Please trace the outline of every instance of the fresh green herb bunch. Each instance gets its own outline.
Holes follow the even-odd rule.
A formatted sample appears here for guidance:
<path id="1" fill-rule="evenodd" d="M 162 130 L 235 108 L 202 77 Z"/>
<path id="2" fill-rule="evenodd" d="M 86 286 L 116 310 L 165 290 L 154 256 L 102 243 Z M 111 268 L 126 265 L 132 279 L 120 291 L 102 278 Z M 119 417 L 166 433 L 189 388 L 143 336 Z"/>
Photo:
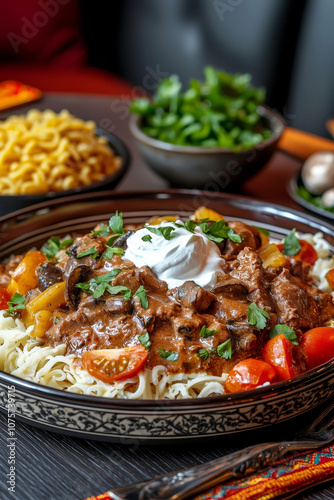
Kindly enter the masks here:
<path id="1" fill-rule="evenodd" d="M 262 121 L 257 107 L 265 101 L 265 90 L 261 88 L 256 88 L 251 85 L 251 76 L 247 74 L 239 74 L 233 75 L 217 70 L 212 67 L 208 67 L 204 69 L 205 81 L 191 80 L 188 88 L 185 92 L 181 92 L 182 85 L 177 75 L 173 75 L 161 81 L 151 102 L 148 98 L 135 99 L 130 106 L 131 112 L 142 116 L 141 125 L 143 132 L 153 138 L 173 144 L 185 146 L 198 146 L 210 148 L 217 147 L 229 148 L 236 151 L 248 149 L 268 138 L 272 133 L 268 130 L 264 130 Z"/>

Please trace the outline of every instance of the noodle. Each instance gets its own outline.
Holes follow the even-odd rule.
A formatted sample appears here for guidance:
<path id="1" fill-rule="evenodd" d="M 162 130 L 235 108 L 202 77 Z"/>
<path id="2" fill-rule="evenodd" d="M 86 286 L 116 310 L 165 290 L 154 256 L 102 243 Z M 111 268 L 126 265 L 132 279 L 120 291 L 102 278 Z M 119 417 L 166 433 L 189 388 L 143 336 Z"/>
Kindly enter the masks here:
<path id="1" fill-rule="evenodd" d="M 109 147 L 105 138 L 96 136 L 94 132 L 96 127 L 93 121 L 84 121 L 71 115 L 66 109 L 58 114 L 50 110 L 41 111 L 37 110 L 30 110 L 26 115 L 12 116 L 0 123 L 0 194 L 5 195 L 24 195 L 71 189 L 99 181 L 112 174 L 120 168 L 120 158 L 116 157 Z"/>

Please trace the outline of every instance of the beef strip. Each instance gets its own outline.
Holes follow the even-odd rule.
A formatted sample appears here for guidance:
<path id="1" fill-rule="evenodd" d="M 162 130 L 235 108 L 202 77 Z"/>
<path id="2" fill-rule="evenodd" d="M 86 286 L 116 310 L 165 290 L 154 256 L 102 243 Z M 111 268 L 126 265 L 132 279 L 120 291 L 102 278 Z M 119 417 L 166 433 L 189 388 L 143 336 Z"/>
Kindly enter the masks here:
<path id="1" fill-rule="evenodd" d="M 297 329 L 313 328 L 319 322 L 319 309 L 313 297 L 308 292 L 305 286 L 301 286 L 301 282 L 296 278 L 285 268 L 273 281 L 271 285 L 271 294 L 275 304 L 275 309 L 280 323 L 285 324 L 292 328 Z"/>
<path id="2" fill-rule="evenodd" d="M 236 243 L 230 240 L 226 241 L 223 257 L 228 260 L 235 257 L 242 249 L 248 247 L 254 250 L 260 247 L 261 243 L 261 238 L 258 231 L 253 227 L 241 222 L 237 221 L 230 221 L 228 224 L 235 232 L 241 236 L 242 240 L 240 243 Z"/>

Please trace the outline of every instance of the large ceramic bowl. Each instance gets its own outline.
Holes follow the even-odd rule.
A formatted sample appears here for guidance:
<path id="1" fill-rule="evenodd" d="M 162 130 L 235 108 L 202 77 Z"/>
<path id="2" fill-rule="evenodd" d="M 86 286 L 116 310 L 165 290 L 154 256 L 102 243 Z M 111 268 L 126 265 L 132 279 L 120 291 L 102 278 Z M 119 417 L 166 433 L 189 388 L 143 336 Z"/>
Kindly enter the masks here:
<path id="1" fill-rule="evenodd" d="M 130 163 L 130 154 L 126 145 L 116 136 L 102 129 L 97 128 L 96 131 L 96 135 L 105 137 L 111 150 L 121 159 L 121 161 L 119 169 L 110 175 L 99 181 L 93 183 L 62 191 L 52 191 L 39 194 L 21 195 L 0 195 L 0 216 L 41 202 L 75 194 L 78 194 L 97 191 L 103 189 L 112 189 L 119 183 L 127 171 Z"/>
<path id="2" fill-rule="evenodd" d="M 275 425 L 301 415 L 328 399 L 334 393 L 334 360 L 289 381 L 281 382 L 250 391 L 195 400 L 159 401 L 149 401 L 115 400 L 68 393 L 38 385 L 18 378 L 6 373 L 0 372 L 0 408 L 6 412 L 9 385 L 15 387 L 16 418 L 48 430 L 80 437 L 108 441 L 169 443 L 173 440 L 216 438 Z M 199 205 L 205 205 L 223 214 L 229 219 L 239 219 L 259 225 L 270 230 L 273 237 L 281 237 L 295 227 L 302 232 L 323 232 L 330 244 L 334 247 L 334 233 L 327 223 L 307 215 L 281 207 L 230 195 L 216 195 L 206 192 L 184 190 L 159 193 L 119 193 L 105 192 L 44 203 L 0 219 L 0 260 L 10 253 L 23 251 L 35 245 L 39 246 L 51 235 L 69 234 L 72 230 L 87 232 L 99 221 L 106 221 L 115 210 L 122 211 L 126 222 L 139 223 L 156 214 L 177 214 L 187 218 Z"/>
<path id="3" fill-rule="evenodd" d="M 268 161 L 274 152 L 285 126 L 284 121 L 280 115 L 266 106 L 260 106 L 258 111 L 262 118 L 263 128 L 271 130 L 272 136 L 250 149 L 234 153 L 230 148 L 206 148 L 194 146 L 180 146 L 154 139 L 143 132 L 140 127 L 140 117 L 134 115 L 130 122 L 130 130 L 134 138 L 139 151 L 150 168 L 162 177 L 168 180 L 174 187 L 197 188 L 216 191 L 228 191 L 240 185 L 248 178 L 256 174 Z"/>

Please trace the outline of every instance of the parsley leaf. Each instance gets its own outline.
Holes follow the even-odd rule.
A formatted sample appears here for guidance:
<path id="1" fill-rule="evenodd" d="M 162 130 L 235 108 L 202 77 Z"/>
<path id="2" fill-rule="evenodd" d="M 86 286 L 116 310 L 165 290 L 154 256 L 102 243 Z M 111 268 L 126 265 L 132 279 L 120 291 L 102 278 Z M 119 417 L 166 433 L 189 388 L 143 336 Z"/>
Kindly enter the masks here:
<path id="1" fill-rule="evenodd" d="M 119 235 L 123 235 L 124 233 L 123 222 L 123 218 L 122 213 L 119 214 L 117 210 L 115 214 L 115 215 L 110 218 L 108 225 L 112 233 Z"/>
<path id="2" fill-rule="evenodd" d="M 256 304 L 254 302 L 249 305 L 247 315 L 248 323 L 255 326 L 260 329 L 264 329 L 266 326 L 267 321 L 270 317 L 270 316 L 264 309 L 258 308 Z"/>
<path id="3" fill-rule="evenodd" d="M 150 333 L 146 332 L 142 334 L 138 337 L 138 338 L 141 344 L 142 345 L 147 349 L 149 349 L 151 347 L 151 343 L 150 339 L 149 334 Z"/>
<path id="4" fill-rule="evenodd" d="M 212 330 L 208 329 L 204 326 L 203 326 L 200 332 L 200 337 L 205 338 L 207 338 L 217 333 L 219 331 L 217 330 Z"/>
<path id="5" fill-rule="evenodd" d="M 94 298 L 98 298 L 102 296 L 106 290 L 109 284 L 122 270 L 120 269 L 114 269 L 107 274 L 94 277 L 89 281 L 84 283 L 78 283 L 74 286 L 83 290 L 88 293 L 93 295 Z M 125 288 L 127 287 L 122 287 Z"/>
<path id="6" fill-rule="evenodd" d="M 169 361 L 174 361 L 178 360 L 179 356 L 180 355 L 176 352 L 170 351 L 169 350 L 165 351 L 164 349 L 158 349 L 158 352 L 161 358 L 166 360 Z"/>
<path id="7" fill-rule="evenodd" d="M 300 250 L 301 249 L 301 245 L 298 239 L 295 234 L 297 229 L 293 228 L 289 234 L 285 237 L 283 244 L 283 253 L 288 256 L 293 256 L 297 254 Z"/>
<path id="8" fill-rule="evenodd" d="M 25 296 L 18 293 L 15 293 L 11 298 L 9 302 L 8 303 L 8 309 L 6 309 L 5 314 L 6 317 L 11 316 L 15 318 L 20 310 L 26 309 L 25 308 Z"/>
<path id="9" fill-rule="evenodd" d="M 264 228 L 253 225 L 253 227 L 259 231 L 261 233 L 267 236 L 268 236 L 270 235 L 270 231 Z"/>
<path id="10" fill-rule="evenodd" d="M 91 231 L 91 235 L 94 236 L 106 236 L 110 233 L 110 229 L 102 223 L 99 230 L 95 230 Z"/>
<path id="11" fill-rule="evenodd" d="M 148 300 L 146 294 L 148 291 L 141 285 L 138 289 L 134 294 L 133 296 L 136 297 L 136 296 L 139 297 L 141 305 L 144 309 L 147 309 L 148 307 Z"/>
<path id="12" fill-rule="evenodd" d="M 86 256 L 92 256 L 90 257 L 95 258 L 99 257 L 99 254 L 93 246 L 91 248 L 77 255 L 77 258 L 82 258 Z"/>
<path id="13" fill-rule="evenodd" d="M 197 353 L 197 354 L 201 359 L 206 360 L 210 357 L 211 354 L 210 353 L 207 349 L 200 349 Z"/>
<path id="14" fill-rule="evenodd" d="M 269 335 L 271 339 L 272 338 L 278 335 L 282 334 L 295 345 L 299 345 L 298 338 L 294 330 L 289 327 L 288 325 L 284 324 L 278 324 L 271 328 Z"/>
<path id="15" fill-rule="evenodd" d="M 106 288 L 106 289 L 110 294 L 115 295 L 122 293 L 123 296 L 125 300 L 130 300 L 132 293 L 130 288 L 123 286 L 111 286 L 108 284 Z"/>
<path id="16" fill-rule="evenodd" d="M 149 241 L 150 243 L 152 240 L 152 236 L 148 235 L 144 235 L 141 239 L 145 242 Z"/>
<path id="17" fill-rule="evenodd" d="M 169 240 L 171 239 L 171 232 L 176 230 L 175 229 L 175 228 L 171 226 L 163 226 L 159 227 L 149 226 L 149 224 L 145 224 L 145 228 L 154 234 L 160 236 L 162 236 L 164 239 Z"/>
<path id="18" fill-rule="evenodd" d="M 224 239 L 228 239 L 236 243 L 241 243 L 241 236 L 233 231 L 231 227 L 230 228 L 224 219 L 222 219 L 214 222 L 211 225 L 206 222 L 200 222 L 198 225 L 201 229 L 208 239 L 217 243 L 221 243 Z"/>
<path id="19" fill-rule="evenodd" d="M 106 245 L 107 248 L 102 255 L 100 259 L 101 261 L 103 258 L 108 259 L 112 259 L 112 258 L 115 254 L 122 255 L 124 254 L 124 250 L 118 247 L 112 247 L 108 245 Z"/>
<path id="20" fill-rule="evenodd" d="M 59 251 L 67 248 L 73 243 L 74 239 L 75 238 L 71 238 L 64 240 L 61 242 L 59 237 L 57 236 L 53 236 L 48 240 L 46 244 L 42 246 L 41 250 L 46 256 L 48 260 L 53 260 Z"/>
<path id="21" fill-rule="evenodd" d="M 231 339 L 229 339 L 217 346 L 217 355 L 225 359 L 231 359 L 233 352 L 231 343 Z"/>

